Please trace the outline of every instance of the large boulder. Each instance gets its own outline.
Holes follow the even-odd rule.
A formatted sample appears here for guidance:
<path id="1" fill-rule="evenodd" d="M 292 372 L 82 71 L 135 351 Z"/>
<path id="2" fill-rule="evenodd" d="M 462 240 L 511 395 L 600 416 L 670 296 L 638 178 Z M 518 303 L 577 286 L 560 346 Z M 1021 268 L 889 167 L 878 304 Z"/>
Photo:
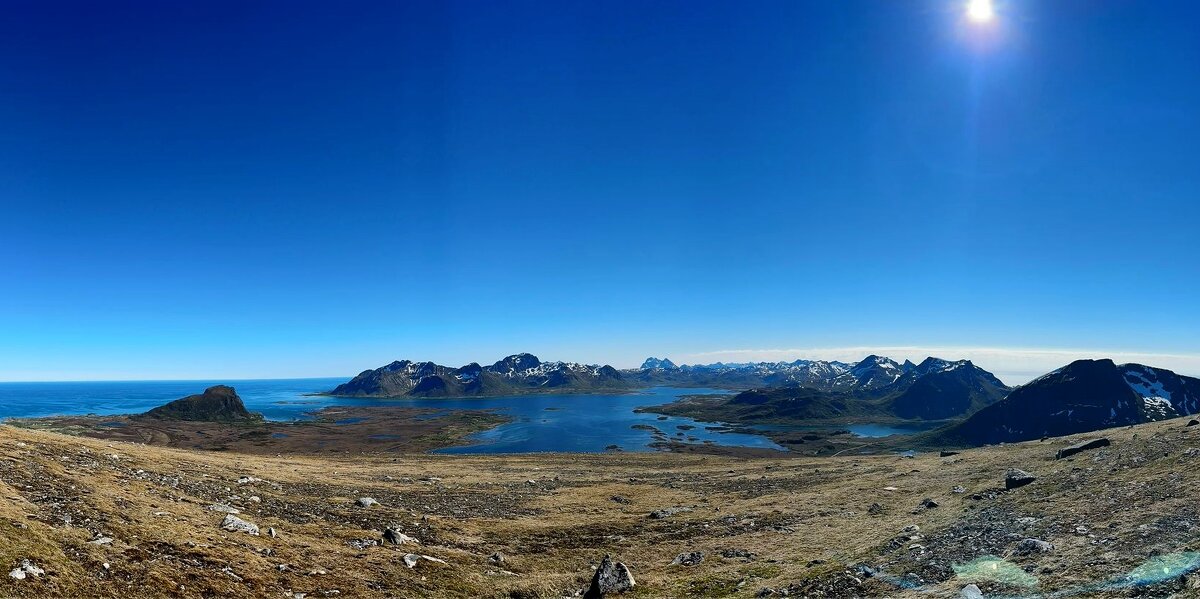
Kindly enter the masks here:
<path id="1" fill-rule="evenodd" d="M 1006 490 L 1010 490 L 1030 484 L 1036 480 L 1036 476 L 1022 470 L 1015 468 L 1011 468 L 1006 472 L 1005 483 Z"/>
<path id="2" fill-rule="evenodd" d="M 592 578 L 591 584 L 584 596 L 585 599 L 601 599 L 611 594 L 619 594 L 632 590 L 636 584 L 633 575 L 627 566 L 621 562 L 614 561 L 610 555 L 606 555 Z"/>
<path id="3" fill-rule="evenodd" d="M 1110 441 L 1106 438 L 1099 438 L 1084 441 L 1061 449 L 1056 453 L 1056 459 L 1062 459 L 1083 451 L 1110 446 Z"/>

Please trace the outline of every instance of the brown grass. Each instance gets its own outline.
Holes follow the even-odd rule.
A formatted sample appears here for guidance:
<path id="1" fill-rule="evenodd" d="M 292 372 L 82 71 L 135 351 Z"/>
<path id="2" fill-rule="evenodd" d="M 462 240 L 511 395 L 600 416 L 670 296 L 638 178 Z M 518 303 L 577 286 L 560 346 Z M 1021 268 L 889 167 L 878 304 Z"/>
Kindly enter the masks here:
<path id="1" fill-rule="evenodd" d="M 806 589 L 811 596 L 931 596 L 885 580 L 861 576 L 852 566 L 866 563 L 900 579 L 913 573 L 934 596 L 952 596 L 964 583 L 949 568 L 983 554 L 1002 554 L 1027 535 L 1055 543 L 1053 553 L 1011 559 L 1041 579 L 1040 587 L 1023 590 L 983 581 L 984 590 L 1033 595 L 1093 583 L 1125 573 L 1153 554 L 1197 549 L 1199 458 L 1185 451 L 1200 444 L 1200 430 L 1172 421 L 1106 432 L 1114 446 L 1057 462 L 1052 455 L 1068 439 L 984 448 L 950 458 L 882 456 L 753 459 L 675 454 L 444 456 L 385 453 L 348 457 L 268 456 L 176 450 L 0 426 L 0 597 L 284 597 L 287 592 L 346 597 L 562 597 L 584 588 L 597 561 L 607 552 L 630 565 L 638 581 L 635 597 L 752 597 L 764 587 Z M 257 537 L 220 530 L 222 514 L 206 509 L 214 501 L 236 506 L 265 533 Z M 421 547 L 351 547 L 353 540 L 376 539 L 389 524 L 422 541 Z M 1000 494 L 1005 468 L 1016 466 L 1040 476 L 1032 486 Z M 48 570 L 41 578 L 13 581 L 6 573 L 26 558 Z M 677 553 L 704 551 L 700 566 L 670 566 Z M 401 557 L 410 551 L 446 560 L 407 568 Z M 647 513 L 667 506 L 690 509 L 667 518 L 649 519 Z M 365 510 L 351 504 L 359 496 L 374 496 L 381 504 Z M 925 496 L 941 503 L 936 509 L 912 513 Z M 753 551 L 754 559 L 721 557 L 722 550 Z M 88 543 L 97 533 L 116 539 L 110 546 Z M 508 561 L 496 567 L 486 558 L 498 550 Z M 1131 591 L 1095 592 L 1077 596 L 1127 596 Z M 920 525 L 919 539 L 901 531 L 910 524 Z M 262 481 L 239 486 L 239 476 L 261 477 Z M 882 505 L 882 515 L 867 515 L 872 502 Z M 275 526 L 278 539 L 264 534 Z"/>

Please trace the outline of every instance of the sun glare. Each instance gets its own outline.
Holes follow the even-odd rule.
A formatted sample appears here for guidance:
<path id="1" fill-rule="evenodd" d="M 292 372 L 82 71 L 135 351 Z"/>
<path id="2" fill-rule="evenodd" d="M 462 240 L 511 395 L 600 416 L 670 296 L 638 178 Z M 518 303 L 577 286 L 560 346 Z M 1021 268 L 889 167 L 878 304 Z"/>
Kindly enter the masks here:
<path id="1" fill-rule="evenodd" d="M 968 0 L 966 9 L 969 20 L 976 23 L 986 23 L 992 21 L 996 15 L 991 0 Z"/>

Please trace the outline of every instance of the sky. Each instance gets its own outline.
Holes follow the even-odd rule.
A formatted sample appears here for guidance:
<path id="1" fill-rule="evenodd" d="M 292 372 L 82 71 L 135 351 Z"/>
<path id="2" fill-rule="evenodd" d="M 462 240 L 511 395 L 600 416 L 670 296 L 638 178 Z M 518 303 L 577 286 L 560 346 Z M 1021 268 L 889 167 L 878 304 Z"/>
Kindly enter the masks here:
<path id="1" fill-rule="evenodd" d="M 691 363 L 740 356 L 845 358 L 862 349 L 977 358 L 1015 383 L 1083 355 L 1133 355 L 1200 376 L 1200 36 L 1194 35 L 1200 4 L 1182 1 L 996 0 L 991 22 L 969 21 L 964 1 L 608 2 L 14 2 L 0 23 L 0 381 L 345 376 L 404 357 L 459 365 L 528 350 L 544 358 L 634 366 L 651 354 Z"/>

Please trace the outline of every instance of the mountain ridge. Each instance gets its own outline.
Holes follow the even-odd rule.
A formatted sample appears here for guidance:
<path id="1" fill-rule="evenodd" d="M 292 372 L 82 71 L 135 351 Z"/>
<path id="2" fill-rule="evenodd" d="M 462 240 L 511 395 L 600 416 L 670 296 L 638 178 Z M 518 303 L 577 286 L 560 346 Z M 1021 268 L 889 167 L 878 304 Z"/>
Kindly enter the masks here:
<path id="1" fill-rule="evenodd" d="M 1200 379 L 1177 374 L 1170 370 L 1132 363 L 1118 365 L 1111 359 L 1078 360 L 1035 379 L 1015 389 L 1002 400 L 979 410 L 962 422 L 936 434 L 938 439 L 974 445 L 1030 440 L 1045 437 L 1055 437 L 1197 414 L 1200 410 Z"/>

